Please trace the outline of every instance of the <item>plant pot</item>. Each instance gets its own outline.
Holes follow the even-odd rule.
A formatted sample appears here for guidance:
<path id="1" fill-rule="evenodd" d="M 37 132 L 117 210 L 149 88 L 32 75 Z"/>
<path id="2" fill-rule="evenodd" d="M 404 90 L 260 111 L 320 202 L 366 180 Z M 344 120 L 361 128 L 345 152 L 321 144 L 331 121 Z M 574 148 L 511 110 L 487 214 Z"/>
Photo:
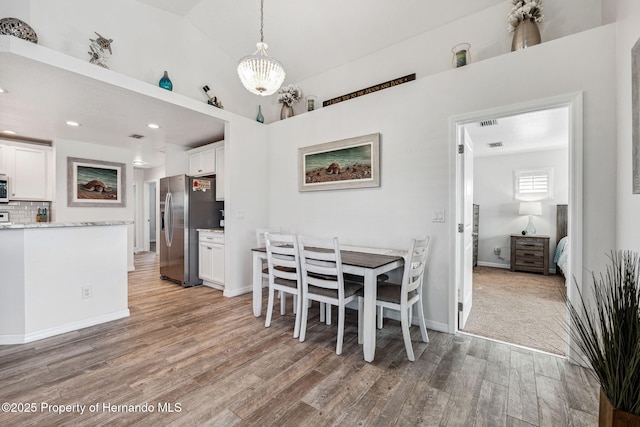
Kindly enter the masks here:
<path id="1" fill-rule="evenodd" d="M 520 22 L 514 32 L 511 51 L 514 51 L 526 48 L 541 43 L 541 37 L 536 21 L 529 19 Z"/>
<path id="2" fill-rule="evenodd" d="M 640 427 L 640 415 L 635 415 L 621 410 L 615 409 L 603 391 L 601 389 L 600 394 L 599 417 L 599 427 Z"/>

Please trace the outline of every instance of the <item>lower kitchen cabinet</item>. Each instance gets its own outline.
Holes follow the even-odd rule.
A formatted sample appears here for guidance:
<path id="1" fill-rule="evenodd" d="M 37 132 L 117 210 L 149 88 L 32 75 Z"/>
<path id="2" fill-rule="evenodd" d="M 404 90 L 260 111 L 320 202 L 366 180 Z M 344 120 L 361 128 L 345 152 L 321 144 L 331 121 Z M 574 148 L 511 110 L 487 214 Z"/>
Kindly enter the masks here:
<path id="1" fill-rule="evenodd" d="M 219 231 L 203 230 L 199 230 L 199 277 L 203 280 L 203 284 L 220 290 L 224 290 L 224 234 Z"/>

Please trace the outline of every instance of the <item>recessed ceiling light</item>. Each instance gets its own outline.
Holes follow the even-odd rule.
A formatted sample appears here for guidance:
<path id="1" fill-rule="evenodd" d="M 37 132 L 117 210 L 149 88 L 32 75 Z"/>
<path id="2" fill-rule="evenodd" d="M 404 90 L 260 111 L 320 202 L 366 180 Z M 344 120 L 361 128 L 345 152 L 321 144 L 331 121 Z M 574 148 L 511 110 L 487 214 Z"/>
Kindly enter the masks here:
<path id="1" fill-rule="evenodd" d="M 136 166 L 143 166 L 145 164 L 144 161 L 137 159 L 133 161 L 133 165 Z"/>
<path id="2" fill-rule="evenodd" d="M 16 132 L 11 130 L 3 130 L 2 133 L 14 135 L 16 134 Z"/>
<path id="3" fill-rule="evenodd" d="M 0 93 L 5 93 L 8 92 L 4 89 L 0 87 Z"/>
<path id="4" fill-rule="evenodd" d="M 70 126 L 76 127 L 80 126 L 80 123 L 73 121 L 66 121 L 66 124 Z"/>
<path id="5" fill-rule="evenodd" d="M 147 126 L 152 129 L 158 129 L 161 127 L 158 125 L 153 123 L 149 123 Z"/>

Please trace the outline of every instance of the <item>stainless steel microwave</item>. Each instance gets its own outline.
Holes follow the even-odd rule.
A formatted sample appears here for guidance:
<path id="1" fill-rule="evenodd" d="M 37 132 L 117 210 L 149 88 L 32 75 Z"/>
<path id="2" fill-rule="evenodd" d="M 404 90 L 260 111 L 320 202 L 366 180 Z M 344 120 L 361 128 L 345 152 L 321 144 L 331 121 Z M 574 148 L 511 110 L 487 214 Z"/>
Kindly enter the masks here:
<path id="1" fill-rule="evenodd" d="M 0 174 L 0 203 L 8 203 L 9 201 L 9 178 L 5 175 Z"/>

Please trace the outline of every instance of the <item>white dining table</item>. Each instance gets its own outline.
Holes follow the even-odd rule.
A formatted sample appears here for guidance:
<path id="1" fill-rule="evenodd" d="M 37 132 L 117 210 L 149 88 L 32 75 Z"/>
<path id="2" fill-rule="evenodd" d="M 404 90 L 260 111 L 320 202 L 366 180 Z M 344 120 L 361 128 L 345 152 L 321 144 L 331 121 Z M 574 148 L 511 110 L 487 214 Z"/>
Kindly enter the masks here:
<path id="1" fill-rule="evenodd" d="M 370 362 L 374 361 L 376 344 L 376 308 L 377 286 L 377 276 L 395 269 L 404 265 L 404 258 L 407 252 L 391 249 L 385 249 L 350 246 L 341 246 L 341 253 L 343 272 L 364 277 L 363 337 L 363 346 L 364 360 Z M 267 257 L 265 248 L 253 248 L 252 252 L 253 264 L 253 313 L 258 318 L 262 312 L 263 262 Z"/>

